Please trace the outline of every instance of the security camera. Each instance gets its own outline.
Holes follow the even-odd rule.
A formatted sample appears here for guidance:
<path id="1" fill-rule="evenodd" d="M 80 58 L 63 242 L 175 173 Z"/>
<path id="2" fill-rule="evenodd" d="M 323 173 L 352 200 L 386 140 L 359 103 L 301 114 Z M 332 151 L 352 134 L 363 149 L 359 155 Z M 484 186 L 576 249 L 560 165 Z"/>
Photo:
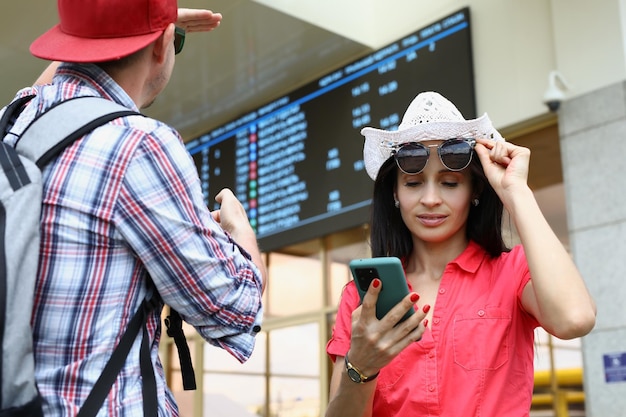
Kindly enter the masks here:
<path id="1" fill-rule="evenodd" d="M 564 97 L 562 93 L 560 95 L 558 91 L 547 91 L 544 97 L 544 103 L 548 108 L 550 112 L 557 112 Z"/>
<path id="2" fill-rule="evenodd" d="M 560 106 L 561 102 L 561 100 L 559 99 L 553 99 L 549 100 L 546 100 L 545 103 L 550 111 L 553 112 L 557 112 Z"/>
<path id="3" fill-rule="evenodd" d="M 565 96 L 564 90 L 570 89 L 568 85 L 563 78 L 561 74 L 556 71 L 551 71 L 548 78 L 548 88 L 544 94 L 543 101 L 551 112 L 557 112 L 559 108 L 562 101 L 564 100 Z"/>

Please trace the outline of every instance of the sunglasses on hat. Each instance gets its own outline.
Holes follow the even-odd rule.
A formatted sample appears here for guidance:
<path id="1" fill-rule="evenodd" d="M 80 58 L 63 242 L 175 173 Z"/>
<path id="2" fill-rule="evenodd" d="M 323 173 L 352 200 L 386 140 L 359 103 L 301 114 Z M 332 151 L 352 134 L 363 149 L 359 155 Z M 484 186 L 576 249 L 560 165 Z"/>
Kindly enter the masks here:
<path id="1" fill-rule="evenodd" d="M 429 159 L 431 147 L 436 147 L 439 158 L 444 167 L 451 171 L 459 171 L 465 169 L 471 162 L 474 148 L 476 143 L 475 139 L 467 138 L 456 138 L 446 140 L 437 145 L 425 145 L 421 143 L 413 142 L 406 143 L 401 145 L 396 149 L 392 153 L 399 169 L 406 174 L 417 174 L 423 171 Z"/>
<path id="2" fill-rule="evenodd" d="M 182 50 L 184 45 L 185 37 L 185 31 L 184 29 L 179 27 L 175 27 L 175 33 L 174 42 L 175 54 L 179 54 Z"/>

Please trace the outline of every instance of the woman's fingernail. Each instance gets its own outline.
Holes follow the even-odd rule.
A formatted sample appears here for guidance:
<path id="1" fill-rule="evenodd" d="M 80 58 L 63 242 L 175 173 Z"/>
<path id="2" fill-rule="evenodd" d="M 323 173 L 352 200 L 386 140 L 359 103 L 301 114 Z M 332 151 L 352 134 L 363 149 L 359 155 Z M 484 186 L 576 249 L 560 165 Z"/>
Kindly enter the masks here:
<path id="1" fill-rule="evenodd" d="M 428 312 L 430 309 L 431 308 L 430 305 L 426 304 L 428 305 L 424 305 L 423 307 L 423 311 L 424 313 L 428 313 Z"/>
<path id="2" fill-rule="evenodd" d="M 372 284 L 374 288 L 378 288 L 381 282 L 380 281 L 378 278 L 375 278 L 372 283 Z"/>
<path id="3" fill-rule="evenodd" d="M 419 300 L 419 295 L 417 293 L 413 293 L 410 298 L 411 302 L 415 303 L 416 302 Z"/>
<path id="4" fill-rule="evenodd" d="M 425 328 L 429 327 L 428 326 L 428 319 L 425 319 L 423 322 Z"/>

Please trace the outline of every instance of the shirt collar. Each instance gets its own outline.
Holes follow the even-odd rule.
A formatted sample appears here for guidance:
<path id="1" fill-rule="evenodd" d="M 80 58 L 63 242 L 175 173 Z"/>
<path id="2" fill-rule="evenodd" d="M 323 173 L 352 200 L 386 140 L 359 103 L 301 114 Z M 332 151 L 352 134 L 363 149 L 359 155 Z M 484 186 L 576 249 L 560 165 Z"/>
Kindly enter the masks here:
<path id="1" fill-rule="evenodd" d="M 459 266 L 459 268 L 471 273 L 475 273 L 478 269 L 487 255 L 486 251 L 478 244 L 474 241 L 470 241 L 465 249 L 457 258 L 450 262 L 450 264 L 455 264 Z"/>
<path id="2" fill-rule="evenodd" d="M 459 268 L 471 273 L 475 273 L 478 269 L 487 255 L 487 252 L 477 243 L 470 240 L 467 246 L 459 256 L 451 261 L 449 264 L 455 264 L 459 266 Z M 408 261 L 406 257 L 401 259 L 403 267 L 406 271 Z"/>
<path id="3" fill-rule="evenodd" d="M 112 78 L 101 68 L 95 64 L 62 63 L 55 74 L 53 81 L 54 84 L 65 84 L 63 83 L 77 84 L 81 87 L 85 87 L 95 91 L 95 95 L 101 96 L 107 98 L 135 111 L 139 111 L 135 103 L 117 82 Z"/>

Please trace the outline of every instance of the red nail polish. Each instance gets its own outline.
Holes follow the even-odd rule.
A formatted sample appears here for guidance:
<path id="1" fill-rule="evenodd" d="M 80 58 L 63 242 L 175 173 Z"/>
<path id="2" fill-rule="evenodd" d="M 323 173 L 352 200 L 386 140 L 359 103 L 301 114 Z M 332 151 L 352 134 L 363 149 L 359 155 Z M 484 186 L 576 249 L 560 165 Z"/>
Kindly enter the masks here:
<path id="1" fill-rule="evenodd" d="M 378 278 L 375 278 L 372 283 L 372 284 L 374 288 L 378 288 L 381 282 L 380 281 Z"/>
<path id="2" fill-rule="evenodd" d="M 423 322 L 425 328 L 429 327 L 428 326 L 428 319 L 425 319 Z"/>
<path id="3" fill-rule="evenodd" d="M 410 298 L 411 302 L 415 303 L 416 302 L 418 301 L 419 297 L 419 295 L 415 293 L 413 293 Z"/>
<path id="4" fill-rule="evenodd" d="M 428 313 L 428 312 L 430 309 L 431 308 L 430 305 L 424 305 L 423 307 L 423 311 L 424 313 Z"/>

